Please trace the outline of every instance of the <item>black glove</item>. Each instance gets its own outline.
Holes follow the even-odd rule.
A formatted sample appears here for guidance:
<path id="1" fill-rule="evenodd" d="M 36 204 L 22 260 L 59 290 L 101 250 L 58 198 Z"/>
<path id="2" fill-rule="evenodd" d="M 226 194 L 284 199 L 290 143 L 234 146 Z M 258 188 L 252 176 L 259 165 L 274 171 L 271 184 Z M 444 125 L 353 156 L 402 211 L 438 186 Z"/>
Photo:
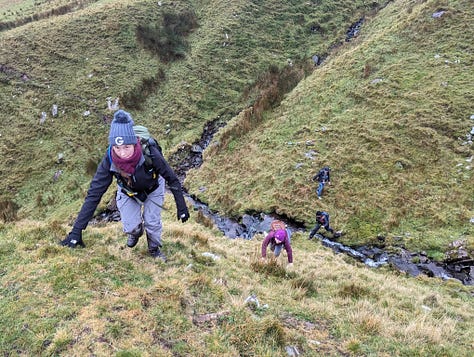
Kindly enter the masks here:
<path id="1" fill-rule="evenodd" d="M 85 245 L 82 239 L 82 231 L 81 229 L 73 228 L 72 230 L 65 239 L 60 242 L 61 246 L 66 246 L 71 248 L 75 248 L 78 246 L 85 248 Z"/>
<path id="2" fill-rule="evenodd" d="M 178 220 L 180 220 L 184 223 L 185 222 L 189 219 L 190 215 L 188 210 L 187 207 L 185 207 L 181 209 L 178 209 L 177 216 Z"/>

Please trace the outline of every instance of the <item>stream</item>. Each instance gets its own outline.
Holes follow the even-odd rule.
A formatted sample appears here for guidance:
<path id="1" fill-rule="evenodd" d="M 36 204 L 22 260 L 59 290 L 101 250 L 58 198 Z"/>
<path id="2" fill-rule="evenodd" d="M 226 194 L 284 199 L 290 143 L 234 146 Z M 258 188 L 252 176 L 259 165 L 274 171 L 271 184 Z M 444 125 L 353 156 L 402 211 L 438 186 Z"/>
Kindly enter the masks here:
<path id="1" fill-rule="evenodd" d="M 423 252 L 418 253 L 410 252 L 402 247 L 391 248 L 392 252 L 388 252 L 381 247 L 364 245 L 357 247 L 347 246 L 319 233 L 314 236 L 325 246 L 330 248 L 337 254 L 345 254 L 361 262 L 370 267 L 375 268 L 385 265 L 389 266 L 414 277 L 424 274 L 430 277 L 436 277 L 444 280 L 453 279 L 459 280 L 465 285 L 474 285 L 474 259 L 466 257 L 440 262 L 433 261 Z M 309 233 L 303 225 L 290 221 L 285 217 L 261 213 L 252 215 L 246 214 L 238 221 L 220 215 L 210 210 L 208 206 L 187 194 L 188 201 L 192 203 L 195 210 L 199 210 L 206 217 L 210 218 L 218 229 L 227 237 L 233 239 L 237 238 L 252 239 L 255 234 L 264 234 L 269 231 L 271 222 L 276 219 L 284 221 L 290 233 L 300 232 L 306 238 Z"/>
<path id="2" fill-rule="evenodd" d="M 467 254 L 467 250 L 461 244 L 453 247 L 446 259 L 441 262 L 431 260 L 425 252 L 411 252 L 405 249 L 402 245 L 385 249 L 384 239 L 379 239 L 380 245 L 367 245 L 356 247 L 347 246 L 333 239 L 328 238 L 321 234 L 314 235 L 325 246 L 330 248 L 337 254 L 345 254 L 373 268 L 377 268 L 381 266 L 389 266 L 414 277 L 422 274 L 432 277 L 440 278 L 444 280 L 455 279 L 466 285 L 474 286 L 474 259 Z M 305 239 L 308 234 L 303 223 L 296 222 L 284 217 L 276 215 L 268 215 L 263 213 L 245 214 L 237 220 L 223 216 L 216 212 L 211 210 L 207 204 L 199 201 L 196 197 L 185 192 L 186 199 L 191 203 L 195 210 L 200 212 L 203 216 L 211 220 L 216 227 L 229 239 L 253 239 L 255 234 L 263 234 L 269 231 L 270 223 L 276 219 L 285 222 L 290 233 L 301 232 Z M 204 125 L 201 138 L 191 145 L 185 143 L 167 159 L 181 182 L 184 182 L 188 170 L 200 167 L 203 161 L 203 152 L 207 147 L 216 133 L 226 125 L 226 120 L 220 116 Z M 120 221 L 120 214 L 116 209 L 109 209 L 95 217 L 92 221 Z M 346 35 L 346 42 L 357 36 L 365 19 L 362 18 L 351 26 Z M 322 60 L 315 55 L 317 59 L 315 65 L 320 65 Z"/>
<path id="3" fill-rule="evenodd" d="M 384 249 L 383 240 L 379 246 L 367 245 L 356 247 L 348 246 L 321 234 L 316 234 L 315 237 L 325 246 L 330 248 L 337 254 L 345 254 L 373 268 L 387 265 L 411 276 L 415 277 L 421 274 L 446 280 L 451 279 L 459 280 L 465 285 L 474 285 L 474 259 L 470 258 L 459 246 L 454 258 L 449 258 L 442 262 L 432 260 L 423 252 L 411 252 L 401 247 L 390 247 L 390 251 Z M 284 221 L 290 233 L 300 232 L 305 238 L 309 234 L 303 223 L 293 221 L 286 217 L 261 213 L 245 214 L 237 220 L 221 215 L 217 212 L 210 209 L 208 205 L 200 201 L 196 197 L 185 192 L 185 197 L 190 204 L 206 218 L 211 220 L 216 227 L 229 239 L 253 239 L 254 235 L 268 232 L 272 221 L 276 219 Z M 225 125 L 219 117 L 204 126 L 201 138 L 192 145 L 183 145 L 176 153 L 172 154 L 168 160 L 182 183 L 189 169 L 199 167 L 203 161 L 202 154 L 216 132 Z M 120 214 L 114 206 L 109 204 L 109 208 L 95 217 L 91 223 L 114 221 L 120 221 Z"/>

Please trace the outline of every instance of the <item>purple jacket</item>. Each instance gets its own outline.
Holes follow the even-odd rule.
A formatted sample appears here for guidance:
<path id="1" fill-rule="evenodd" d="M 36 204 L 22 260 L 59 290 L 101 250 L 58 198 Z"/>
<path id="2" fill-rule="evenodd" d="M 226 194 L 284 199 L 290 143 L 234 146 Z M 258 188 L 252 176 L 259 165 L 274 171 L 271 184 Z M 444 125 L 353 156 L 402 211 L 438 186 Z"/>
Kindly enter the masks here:
<path id="1" fill-rule="evenodd" d="M 277 244 L 274 237 L 276 231 L 272 231 L 267 235 L 262 243 L 261 255 L 262 255 L 265 259 L 266 255 L 267 246 L 271 243 L 276 245 Z M 289 243 L 287 234 L 286 233 L 285 238 L 281 244 L 283 244 L 288 256 L 288 262 L 291 263 L 293 262 L 292 251 L 292 249 L 290 243 Z"/>

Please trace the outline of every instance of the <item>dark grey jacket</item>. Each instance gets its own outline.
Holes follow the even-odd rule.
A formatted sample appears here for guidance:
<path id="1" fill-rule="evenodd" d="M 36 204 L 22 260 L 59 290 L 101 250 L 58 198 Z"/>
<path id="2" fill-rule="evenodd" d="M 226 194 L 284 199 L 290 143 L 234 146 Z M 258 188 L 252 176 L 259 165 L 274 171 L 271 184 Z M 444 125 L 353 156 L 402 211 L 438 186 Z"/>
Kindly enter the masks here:
<path id="1" fill-rule="evenodd" d="M 75 222 L 74 227 L 82 230 L 86 228 L 88 223 L 91 219 L 102 197 L 109 187 L 113 180 L 114 176 L 118 171 L 114 164 L 111 161 L 109 150 L 101 161 L 89 187 L 86 198 Z M 188 213 L 187 207 L 183 195 L 181 183 L 174 172 L 165 159 L 156 147 L 151 146 L 150 151 L 154 168 L 156 173 L 164 178 L 168 186 L 174 197 L 179 218 L 184 213 Z M 146 193 L 152 191 L 158 187 L 158 175 L 154 178 L 152 172 L 145 167 L 145 160 L 143 154 L 132 177 L 132 183 L 130 187 L 133 191 L 137 192 L 139 196 L 146 198 Z"/>

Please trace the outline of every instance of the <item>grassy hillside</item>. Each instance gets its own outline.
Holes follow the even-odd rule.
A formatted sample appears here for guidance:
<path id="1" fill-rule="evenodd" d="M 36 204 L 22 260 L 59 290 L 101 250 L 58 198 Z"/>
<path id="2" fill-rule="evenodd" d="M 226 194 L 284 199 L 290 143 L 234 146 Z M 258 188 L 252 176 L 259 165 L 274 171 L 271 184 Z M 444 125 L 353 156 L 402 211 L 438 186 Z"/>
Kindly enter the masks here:
<path id="1" fill-rule="evenodd" d="M 199 138 L 206 123 L 217 118 L 228 123 L 205 152 L 205 165 L 187 175 L 186 188 L 214 208 L 236 217 L 246 211 L 276 212 L 312 225 L 314 210 L 322 208 L 330 211 L 335 228 L 346 229 L 348 242 L 369 242 L 380 233 L 411 249 L 423 249 L 438 258 L 452 240 L 465 239 L 472 253 L 473 186 L 470 159 L 474 153 L 466 138 L 473 125 L 472 16 L 474 11 L 469 1 L 402 1 L 392 2 L 378 1 L 160 1 L 153 0 L 45 1 L 0 1 L 0 151 L 0 178 L 0 353 L 7 356 L 285 356 L 296 350 L 304 356 L 471 356 L 474 344 L 472 287 L 425 277 L 411 278 L 387 268 L 372 269 L 334 252 L 296 232 L 293 239 L 295 266 L 285 270 L 285 255 L 264 265 L 258 258 L 262 238 L 229 240 L 216 230 L 208 227 L 194 210 L 187 224 L 176 223 L 172 197 L 167 197 L 164 215 L 164 252 L 170 260 L 166 265 L 147 256 L 144 238 L 133 251 L 126 248 L 120 222 L 91 226 L 84 232 L 85 249 L 70 250 L 56 244 L 66 235 L 80 207 L 96 165 L 105 151 L 113 103 L 117 97 L 121 108 L 130 111 L 138 123 L 148 125 L 169 155 Z M 325 164 L 333 167 L 333 182 L 321 202 L 316 200 L 312 175 Z M 346 29 L 365 15 L 365 22 L 357 39 L 344 43 Z M 310 57 L 315 54 L 326 60 L 316 68 Z M 440 18 L 432 18 L 433 12 L 446 11 Z M 112 186 L 101 206 L 114 194 Z M 259 304 L 248 301 L 253 294 Z"/>
<path id="2" fill-rule="evenodd" d="M 408 278 L 390 271 L 373 270 L 329 250 L 299 234 L 294 234 L 295 267 L 287 272 L 281 265 L 287 257 L 283 255 L 278 262 L 263 266 L 257 258 L 262 236 L 250 240 L 229 240 L 195 223 L 185 224 L 172 223 L 172 212 L 165 216 L 165 250 L 170 262 L 163 264 L 148 257 L 143 239 L 134 250 L 125 248 L 125 238 L 118 238 L 121 228 L 119 223 L 89 228 L 85 235 L 86 249 L 73 250 L 58 246 L 57 242 L 66 232 L 61 222 L 46 224 L 34 220 L 2 226 L 0 248 L 0 353 L 11 356 L 82 356 L 87 355 L 110 356 L 287 356 L 287 348 L 295 348 L 304 356 L 436 356 L 468 357 L 472 353 L 474 306 L 470 290 L 456 281 L 446 282 L 430 278 Z M 253 294 L 259 302 L 247 302 Z"/>
<path id="3" fill-rule="evenodd" d="M 105 140 L 112 111 L 108 110 L 107 97 L 113 102 L 118 97 L 121 107 L 131 111 L 137 121 L 150 127 L 167 152 L 172 152 L 183 143 L 191 143 L 199 137 L 206 122 L 217 117 L 227 120 L 253 102 L 259 91 L 251 91 L 258 77 L 272 67 L 280 68 L 287 65 L 288 61 L 310 61 L 311 54 L 326 54 L 332 45 L 344 37 L 345 30 L 362 14 L 376 6 L 376 1 L 369 7 L 362 1 L 345 1 L 336 6 L 329 1 L 319 3 L 261 2 L 257 5 L 247 1 L 221 2 L 194 1 L 164 2 L 159 6 L 156 1 L 133 1 L 122 0 L 91 2 L 66 14 L 32 22 L 0 33 L 1 92 L 1 108 L 9 125 L 2 128 L 2 147 L 8 158 L 0 167 L 5 182 L 0 196 L 15 201 L 27 215 L 46 214 L 82 196 L 90 177 L 91 169 L 105 150 Z M 173 43 L 169 51 L 178 57 L 161 56 L 154 49 L 146 34 L 155 35 L 160 41 Z M 188 24 L 189 14 L 194 14 L 197 23 L 177 39 L 172 35 L 177 24 L 165 20 L 174 16 L 179 24 Z M 60 168 L 63 172 L 60 182 L 51 188 L 51 177 Z M 52 117 L 52 105 L 58 105 L 58 117 Z M 64 164 L 59 167 L 56 163 L 59 154 L 64 156 Z M 310 32 L 311 27 L 318 25 L 319 33 Z M 145 36 L 140 36 L 139 27 L 145 28 Z M 40 124 L 43 111 L 48 117 Z M 18 147 L 17 142 L 26 143 Z"/>
<path id="4" fill-rule="evenodd" d="M 312 224 L 317 208 L 331 212 L 335 228 L 347 230 L 347 239 L 359 243 L 374 239 L 377 235 L 405 237 L 404 244 L 413 249 L 442 250 L 454 239 L 467 239 L 473 245 L 473 226 L 469 219 L 474 216 L 474 190 L 471 161 L 474 153 L 467 137 L 474 123 L 471 117 L 474 112 L 472 28 L 466 25 L 474 10 L 469 1 L 453 1 L 448 5 L 438 1 L 413 2 L 401 1 L 391 3 L 376 15 L 367 17 L 359 37 L 333 51 L 325 62 L 288 95 L 278 108 L 257 115 L 244 112 L 234 118 L 232 123 L 216 137 L 200 169 L 188 175 L 187 185 L 193 193 L 204 187 L 199 197 L 236 216 L 247 210 L 275 212 Z M 332 181 L 322 201 L 317 201 L 312 176 L 324 165 L 332 166 Z M 442 9 L 445 13 L 439 18 L 433 18 L 432 14 Z"/>

